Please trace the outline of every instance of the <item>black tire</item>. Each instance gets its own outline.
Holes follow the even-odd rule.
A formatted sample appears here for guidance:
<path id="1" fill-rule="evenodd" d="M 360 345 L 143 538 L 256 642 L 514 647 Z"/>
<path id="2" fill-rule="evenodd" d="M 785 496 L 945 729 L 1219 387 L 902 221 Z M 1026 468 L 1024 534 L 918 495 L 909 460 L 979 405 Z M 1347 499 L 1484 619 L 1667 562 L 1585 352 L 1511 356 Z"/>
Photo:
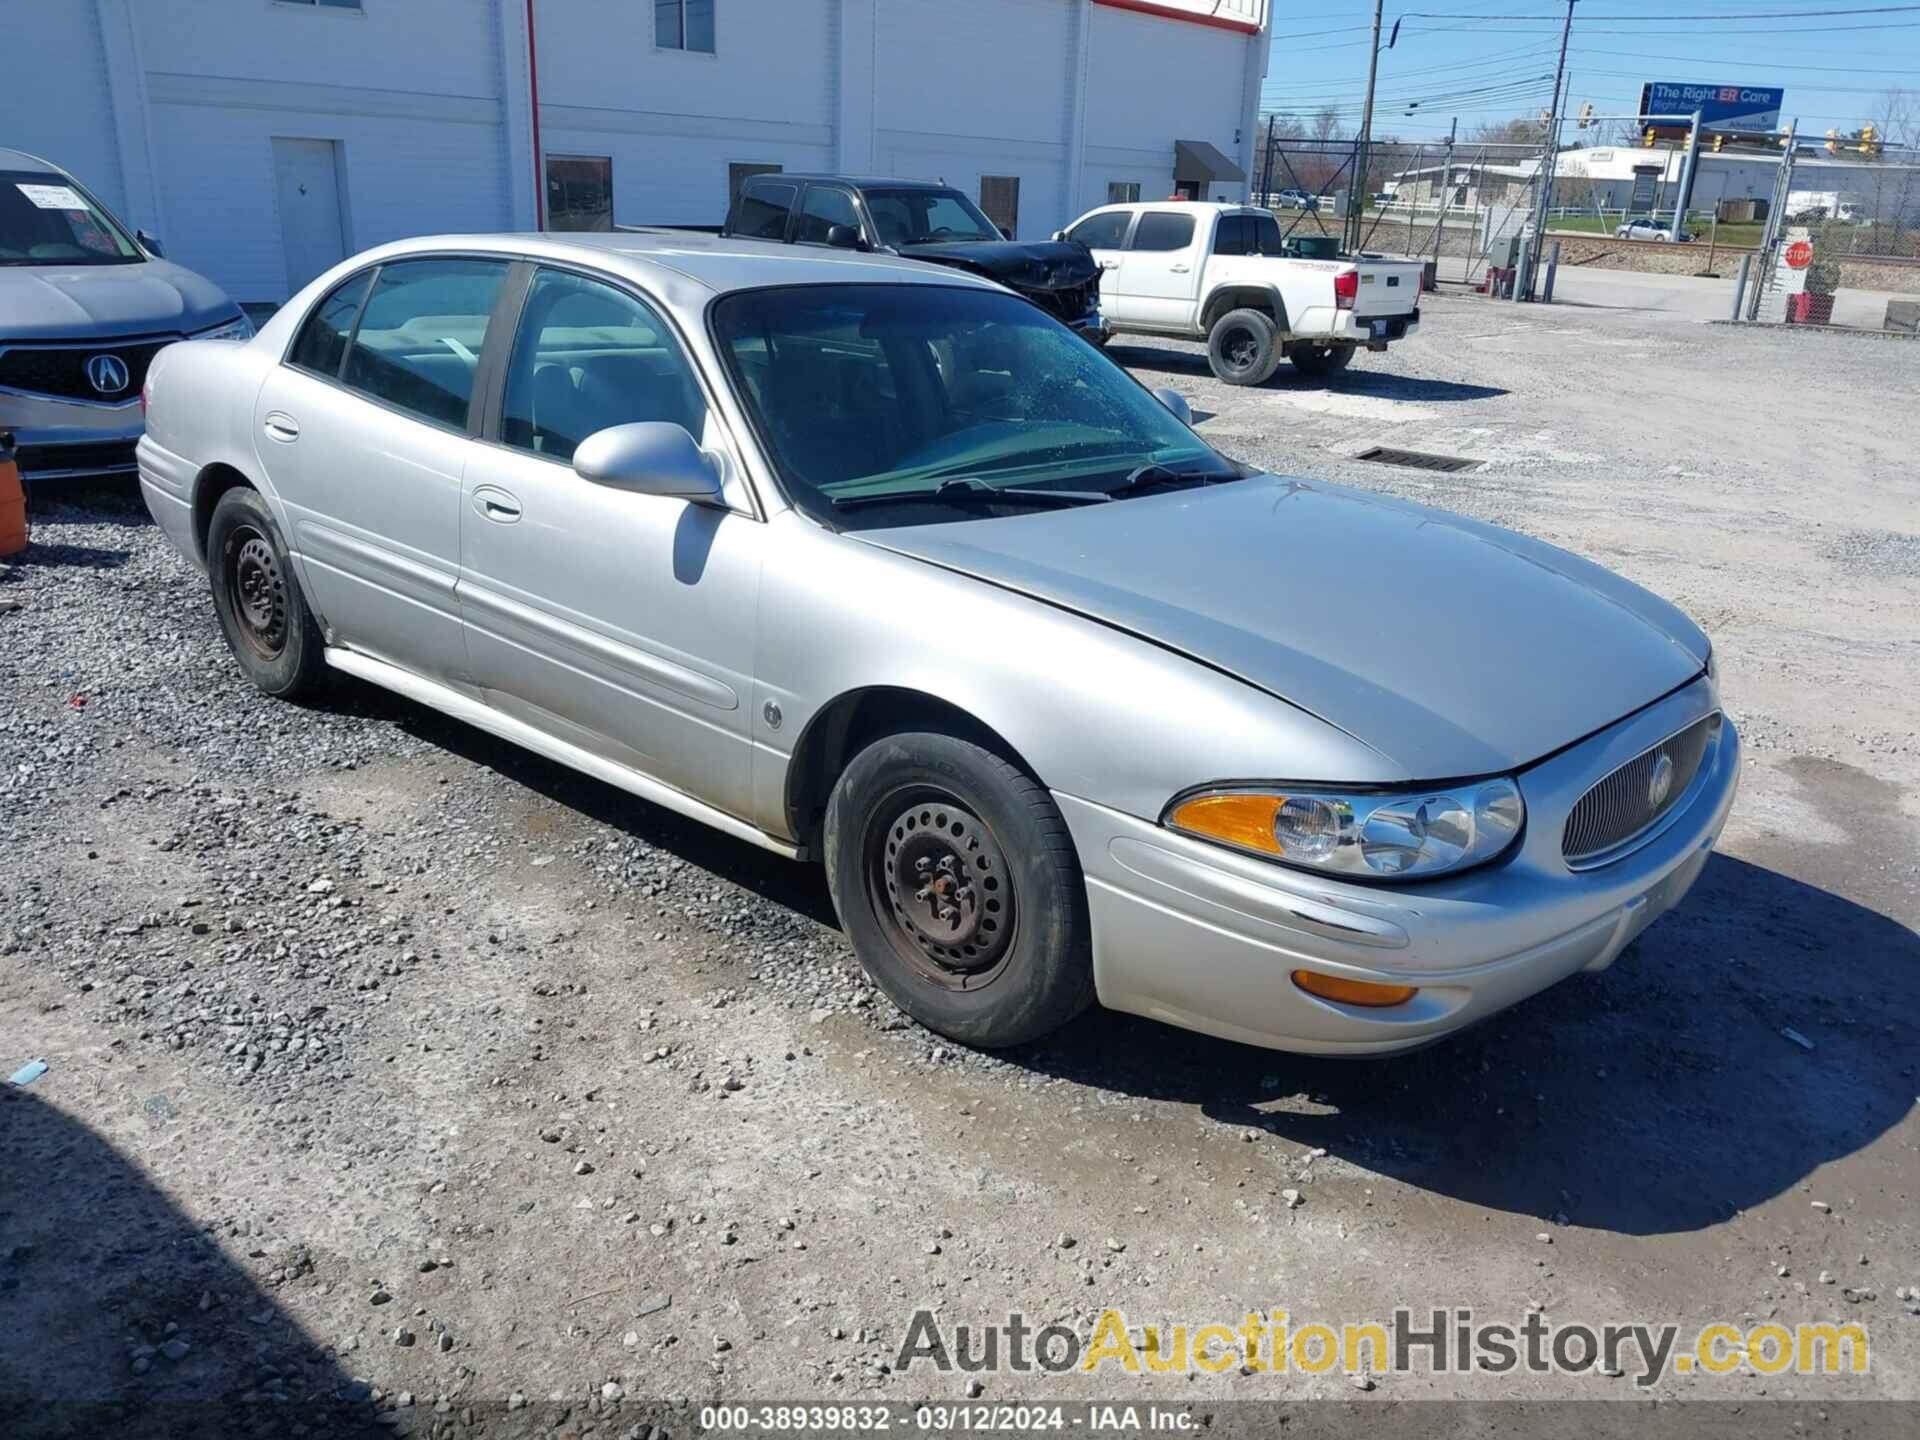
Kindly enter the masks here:
<path id="1" fill-rule="evenodd" d="M 269 508 L 258 493 L 245 487 L 228 490 L 217 502 L 209 524 L 206 551 L 214 605 L 224 636 L 243 673 L 260 691 L 278 698 L 297 699 L 319 692 L 325 680 L 324 640 L 303 595 Z"/>
<path id="2" fill-rule="evenodd" d="M 823 840 L 829 884 L 840 918 L 865 969 L 900 1008 L 929 1028 L 968 1045 L 993 1048 L 1022 1044 L 1049 1033 L 1080 1013 L 1095 998 L 1085 884 L 1064 821 L 1045 788 L 1010 761 L 975 744 L 944 733 L 902 733 L 879 739 L 854 758 L 836 783 L 826 809 Z"/>
<path id="3" fill-rule="evenodd" d="M 1251 386 L 1265 383 L 1277 368 L 1284 351 L 1273 318 L 1258 310 L 1243 308 L 1226 312 L 1215 321 L 1208 333 L 1207 348 L 1209 363 L 1216 377 L 1230 385 Z"/>
<path id="4" fill-rule="evenodd" d="M 1304 376 L 1312 378 L 1330 378 L 1345 370 L 1352 362 L 1357 347 L 1350 345 L 1338 345 L 1322 346 L 1303 344 L 1292 348 L 1289 358 L 1296 370 Z"/>

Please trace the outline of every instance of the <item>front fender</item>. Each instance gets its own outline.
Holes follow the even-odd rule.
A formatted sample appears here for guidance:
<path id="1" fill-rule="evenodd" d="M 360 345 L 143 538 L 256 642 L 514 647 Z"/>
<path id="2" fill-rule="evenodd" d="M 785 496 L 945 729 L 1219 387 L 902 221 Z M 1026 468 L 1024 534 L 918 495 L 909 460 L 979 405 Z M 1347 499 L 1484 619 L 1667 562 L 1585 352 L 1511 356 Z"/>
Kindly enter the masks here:
<path id="1" fill-rule="evenodd" d="M 1383 755 L 1315 717 L 1226 674 L 1101 622 L 921 560 L 886 551 L 787 511 L 775 515 L 761 592 L 753 708 L 753 820 L 770 833 L 791 838 L 786 792 L 796 744 L 814 718 L 844 694 L 879 687 L 918 692 L 957 708 L 1006 740 L 1044 785 L 1152 821 L 1176 793 L 1209 781 L 1261 777 L 1340 777 L 1350 783 L 1392 783 L 1410 778 Z"/>

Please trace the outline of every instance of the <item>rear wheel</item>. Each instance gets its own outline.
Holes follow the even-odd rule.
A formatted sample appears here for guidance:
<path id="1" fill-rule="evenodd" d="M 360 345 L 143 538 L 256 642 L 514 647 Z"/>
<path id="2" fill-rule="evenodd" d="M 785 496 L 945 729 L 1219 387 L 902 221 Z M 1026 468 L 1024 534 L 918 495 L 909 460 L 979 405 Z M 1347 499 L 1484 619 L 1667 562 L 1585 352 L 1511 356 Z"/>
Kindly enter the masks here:
<path id="1" fill-rule="evenodd" d="M 1354 357 L 1355 347 L 1351 345 L 1316 345 L 1304 344 L 1293 347 L 1289 357 L 1296 370 L 1305 376 L 1315 378 L 1329 378 L 1341 372 L 1350 365 Z"/>
<path id="2" fill-rule="evenodd" d="M 257 491 L 237 487 L 223 494 L 215 506 L 207 534 L 206 553 L 215 609 L 226 641 L 247 678 L 261 691 L 280 698 L 296 699 L 316 692 L 325 680 L 324 641 L 293 575 L 289 558 L 267 505 Z"/>
<path id="3" fill-rule="evenodd" d="M 947 734 L 928 732 L 886 736 L 857 755 L 835 785 L 825 815 L 824 842 L 829 882 L 841 920 L 865 969 L 896 1003 L 923 1025 L 965 1043 L 991 1048 L 1035 1040 L 1078 1014 L 1094 998 L 1085 887 L 1064 821 L 1047 791 L 1021 769 L 989 750 Z"/>
<path id="4" fill-rule="evenodd" d="M 1228 384 L 1240 386 L 1260 385 L 1270 378 L 1283 355 L 1277 327 L 1271 317 L 1258 310 L 1243 308 L 1230 311 L 1221 316 L 1210 329 L 1207 342 L 1209 363 L 1216 377 Z"/>

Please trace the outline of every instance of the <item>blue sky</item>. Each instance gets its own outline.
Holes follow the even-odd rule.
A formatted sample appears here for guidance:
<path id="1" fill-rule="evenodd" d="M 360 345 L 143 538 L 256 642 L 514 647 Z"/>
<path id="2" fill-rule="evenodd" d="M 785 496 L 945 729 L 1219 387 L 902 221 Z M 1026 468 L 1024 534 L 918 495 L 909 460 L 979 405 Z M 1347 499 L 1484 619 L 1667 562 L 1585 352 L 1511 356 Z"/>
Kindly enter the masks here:
<path id="1" fill-rule="evenodd" d="M 1781 124 L 1798 115 L 1802 133 L 1852 127 L 1872 117 L 1874 97 L 1896 85 L 1920 93 L 1920 5 L 1892 6 L 1865 0 L 1577 0 L 1569 57 L 1569 110 L 1589 100 L 1602 115 L 1636 111 L 1643 81 L 1778 86 L 1787 90 Z M 1450 118 L 1457 115 L 1463 137 L 1480 124 L 1538 112 L 1549 103 L 1565 0 L 1386 0 L 1374 132 L 1408 139 L 1445 138 Z M 1261 109 L 1298 113 L 1307 124 L 1322 105 L 1338 106 L 1343 134 L 1357 129 L 1365 85 L 1373 0 L 1273 0 L 1273 51 Z M 1402 18 L 1398 44 L 1384 48 L 1395 18 Z"/>

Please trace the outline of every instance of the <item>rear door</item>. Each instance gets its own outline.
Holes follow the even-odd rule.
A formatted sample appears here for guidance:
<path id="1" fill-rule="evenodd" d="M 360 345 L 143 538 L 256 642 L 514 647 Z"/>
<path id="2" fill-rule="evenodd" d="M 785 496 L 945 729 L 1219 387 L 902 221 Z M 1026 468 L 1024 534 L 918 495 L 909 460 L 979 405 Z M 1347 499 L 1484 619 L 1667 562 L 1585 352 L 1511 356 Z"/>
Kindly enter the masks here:
<path id="1" fill-rule="evenodd" d="M 271 373 L 255 401 L 255 452 L 284 510 L 290 544 L 330 640 L 427 676 L 458 681 L 466 671 L 456 597 L 462 474 L 473 445 L 468 428 L 476 374 L 509 263 L 497 258 L 433 256 L 394 261 L 347 279 L 310 312 L 282 364 Z"/>
<path id="2" fill-rule="evenodd" d="M 1172 330 L 1190 328 L 1200 281 L 1202 247 L 1209 236 L 1201 211 L 1147 209 L 1141 212 L 1132 229 L 1128 247 L 1116 276 L 1116 318 L 1151 327 Z"/>
<path id="3" fill-rule="evenodd" d="M 605 278 L 543 266 L 524 275 L 525 297 L 480 444 L 465 472 L 465 499 L 460 511 L 460 606 L 474 678 L 489 704 L 588 750 L 625 764 L 737 816 L 750 810 L 749 717 L 756 603 L 766 530 L 736 479 L 737 509 L 712 507 L 598 486 L 576 475 L 570 461 L 577 443 L 603 428 L 642 420 L 680 424 L 738 477 L 738 458 L 695 367 L 662 312 L 643 296 Z"/>
<path id="4" fill-rule="evenodd" d="M 1108 209 L 1096 211 L 1081 219 L 1065 233 L 1066 238 L 1082 244 L 1090 250 L 1100 268 L 1100 300 L 1102 311 L 1110 319 L 1115 318 L 1113 307 L 1118 298 L 1118 273 L 1124 261 L 1127 239 L 1133 224 L 1135 212 L 1127 209 Z"/>

